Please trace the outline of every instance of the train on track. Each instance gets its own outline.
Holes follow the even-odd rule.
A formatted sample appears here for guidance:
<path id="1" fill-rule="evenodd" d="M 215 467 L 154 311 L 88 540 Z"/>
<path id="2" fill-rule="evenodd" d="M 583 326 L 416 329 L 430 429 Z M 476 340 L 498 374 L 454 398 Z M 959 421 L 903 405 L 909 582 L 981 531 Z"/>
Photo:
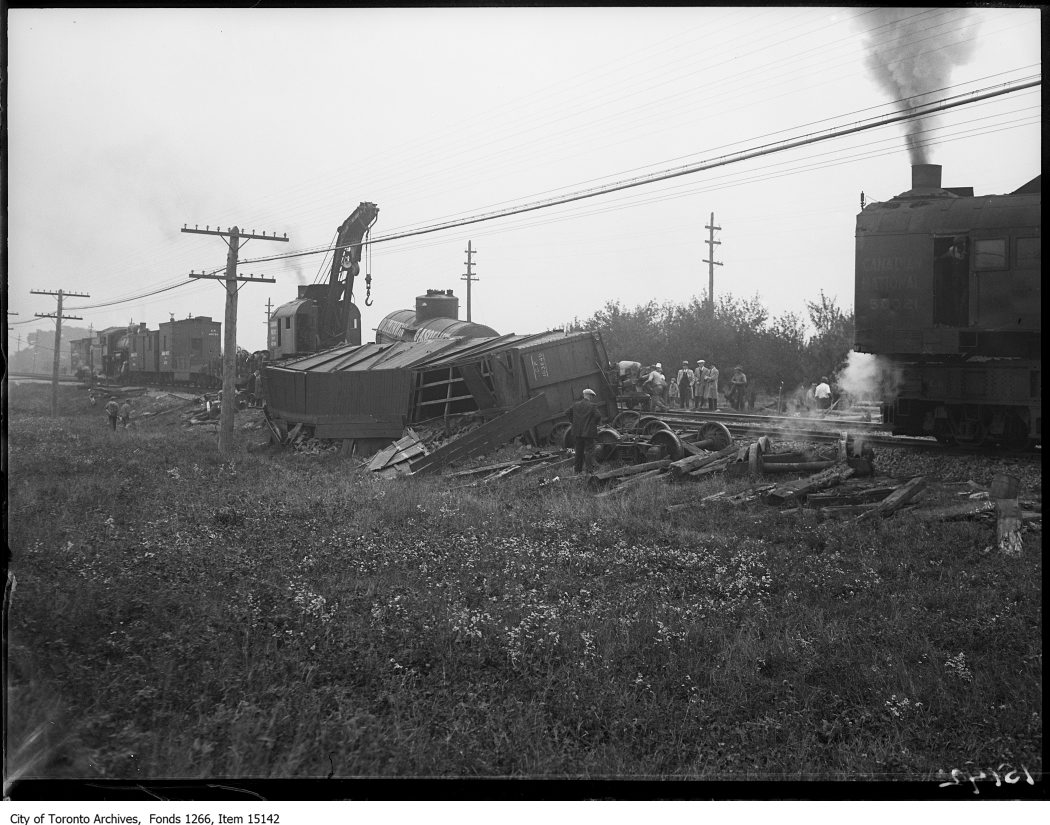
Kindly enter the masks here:
<path id="1" fill-rule="evenodd" d="M 1041 443 L 1041 247 L 1041 185 L 1039 176 L 1010 194 L 974 196 L 972 188 L 942 188 L 940 165 L 924 164 L 912 166 L 912 188 L 887 201 L 869 203 L 856 218 L 855 351 L 878 355 L 884 366 L 882 414 L 894 434 L 936 437 L 939 441 L 965 446 L 1022 449 Z"/>
<path id="2" fill-rule="evenodd" d="M 92 377 L 113 383 L 184 386 L 208 390 L 222 388 L 221 323 L 205 315 L 160 323 L 157 329 L 149 329 L 145 323 L 130 324 L 126 327 L 112 327 L 98 331 L 91 337 L 70 341 L 72 372 L 80 378 Z M 238 381 L 246 380 L 269 355 L 264 351 L 257 353 L 238 353 Z"/>

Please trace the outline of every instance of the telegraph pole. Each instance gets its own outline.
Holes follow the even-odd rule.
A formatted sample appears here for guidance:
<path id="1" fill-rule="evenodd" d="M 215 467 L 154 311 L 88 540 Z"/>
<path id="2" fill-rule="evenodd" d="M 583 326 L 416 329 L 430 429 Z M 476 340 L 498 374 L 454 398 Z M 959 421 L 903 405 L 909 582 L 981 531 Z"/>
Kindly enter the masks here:
<path id="1" fill-rule="evenodd" d="M 705 242 L 709 247 L 709 259 L 703 259 L 703 262 L 709 264 L 709 280 L 708 299 L 710 303 L 709 308 L 709 316 L 713 321 L 714 315 L 714 266 L 722 266 L 722 263 L 714 260 L 714 245 L 721 245 L 721 241 L 714 240 L 714 230 L 721 230 L 721 226 L 715 226 L 714 213 L 710 213 L 710 224 L 704 227 L 709 230 L 709 238 Z"/>
<path id="2" fill-rule="evenodd" d="M 266 312 L 267 321 L 269 321 L 272 316 L 272 301 L 268 298 L 266 306 L 267 314 Z"/>
<path id="3" fill-rule="evenodd" d="M 77 297 L 90 297 L 89 294 L 64 291 L 60 289 L 56 291 L 31 290 L 31 294 L 52 295 L 57 297 L 57 313 L 34 313 L 38 317 L 54 318 L 56 322 L 53 365 L 51 408 L 51 415 L 55 418 L 58 414 L 58 381 L 60 364 L 61 344 L 61 323 L 63 318 L 81 320 L 81 316 L 62 316 L 63 297 L 67 295 Z"/>
<path id="4" fill-rule="evenodd" d="M 236 270 L 240 247 L 249 240 L 254 239 L 288 242 L 287 233 L 283 236 L 243 232 L 236 226 L 222 231 L 218 228 L 201 230 L 197 227 L 190 229 L 184 225 L 181 231 L 185 233 L 215 235 L 221 236 L 228 246 L 228 254 L 225 275 L 198 273 L 191 272 L 189 277 L 211 279 L 223 281 L 226 293 L 223 365 L 223 379 L 222 402 L 220 408 L 219 450 L 224 458 L 231 458 L 233 449 L 234 417 L 236 402 L 236 335 L 238 282 L 275 283 L 275 278 L 248 276 L 238 276 Z"/>
<path id="5" fill-rule="evenodd" d="M 466 252 L 468 257 L 466 262 L 467 272 L 461 279 L 467 282 L 466 300 L 467 310 L 467 321 L 471 322 L 471 283 L 480 279 L 473 275 L 473 255 L 477 250 L 472 249 L 472 242 L 468 240 L 468 246 Z"/>

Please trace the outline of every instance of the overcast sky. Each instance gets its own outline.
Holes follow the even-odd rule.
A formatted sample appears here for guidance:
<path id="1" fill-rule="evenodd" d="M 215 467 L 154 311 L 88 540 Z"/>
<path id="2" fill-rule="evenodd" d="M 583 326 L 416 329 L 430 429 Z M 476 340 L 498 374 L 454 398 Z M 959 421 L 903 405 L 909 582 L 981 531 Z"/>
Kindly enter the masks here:
<path id="1" fill-rule="evenodd" d="M 223 268 L 227 249 L 219 237 L 182 234 L 184 223 L 288 233 L 289 244 L 251 241 L 240 250 L 243 259 L 324 247 L 361 200 L 379 204 L 373 237 L 688 164 L 894 111 L 892 91 L 880 85 L 868 57 L 875 44 L 901 44 L 948 76 L 924 78 L 936 98 L 1041 75 L 1039 11 L 1022 9 L 906 10 L 903 28 L 891 28 L 886 10 L 827 8 L 549 8 L 237 10 L 12 9 L 8 11 L 8 308 L 19 313 L 14 333 L 53 328 L 33 312 L 54 312 L 55 299 L 30 294 L 31 289 L 79 291 L 92 297 L 67 300 L 66 307 L 96 328 L 204 314 L 223 321 L 224 293 L 218 282 L 189 280 L 188 272 Z M 882 201 L 911 187 L 904 126 L 892 125 L 560 207 L 372 246 L 373 306 L 362 307 L 365 332 L 430 288 L 456 290 L 464 319 L 467 240 L 476 248 L 472 317 L 502 333 L 531 333 L 590 316 L 611 298 L 631 307 L 651 300 L 683 303 L 707 290 L 707 223 L 712 212 L 719 227 L 714 292 L 759 298 L 773 313 L 798 312 L 822 291 L 852 308 L 854 226 L 861 191 Z M 926 127 L 931 162 L 943 164 L 945 186 L 973 186 L 977 194 L 1010 192 L 1040 173 L 1040 87 L 948 111 Z M 278 282 L 245 285 L 239 295 L 238 344 L 250 350 L 265 347 L 266 307 L 294 299 L 297 285 L 328 277 L 324 254 L 241 266 Z M 175 284 L 179 288 L 106 307 L 88 308 Z"/>

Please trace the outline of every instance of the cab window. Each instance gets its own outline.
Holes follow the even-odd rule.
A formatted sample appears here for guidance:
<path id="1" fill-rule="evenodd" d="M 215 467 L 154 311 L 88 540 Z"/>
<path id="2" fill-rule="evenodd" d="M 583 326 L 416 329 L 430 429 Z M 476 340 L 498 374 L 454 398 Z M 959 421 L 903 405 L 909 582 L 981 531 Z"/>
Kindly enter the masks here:
<path id="1" fill-rule="evenodd" d="M 1007 264 L 1006 247 L 1006 239 L 979 239 L 974 242 L 974 268 L 978 270 L 994 270 L 1005 269 Z"/>

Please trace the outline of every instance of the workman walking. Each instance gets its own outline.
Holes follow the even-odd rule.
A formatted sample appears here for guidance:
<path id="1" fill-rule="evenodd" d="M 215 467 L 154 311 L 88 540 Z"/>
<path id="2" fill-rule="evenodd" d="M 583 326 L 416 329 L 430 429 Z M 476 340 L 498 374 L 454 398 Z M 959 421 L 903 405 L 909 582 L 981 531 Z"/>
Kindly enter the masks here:
<path id="1" fill-rule="evenodd" d="M 113 431 L 116 431 L 117 422 L 120 411 L 120 407 L 115 399 L 110 399 L 106 404 L 104 409 L 109 418 L 109 422 Z"/>
<path id="2" fill-rule="evenodd" d="M 565 413 L 571 423 L 571 436 L 573 440 L 575 453 L 574 472 L 578 476 L 585 468 L 589 475 L 595 468 L 595 461 L 594 457 L 598 427 L 602 420 L 602 415 L 597 403 L 596 393 L 590 389 L 583 389 L 580 400 L 574 403 Z"/>
<path id="3" fill-rule="evenodd" d="M 123 404 L 120 406 L 119 413 L 120 422 L 123 428 L 127 429 L 129 425 L 131 414 L 131 406 L 129 401 L 125 400 Z"/>

